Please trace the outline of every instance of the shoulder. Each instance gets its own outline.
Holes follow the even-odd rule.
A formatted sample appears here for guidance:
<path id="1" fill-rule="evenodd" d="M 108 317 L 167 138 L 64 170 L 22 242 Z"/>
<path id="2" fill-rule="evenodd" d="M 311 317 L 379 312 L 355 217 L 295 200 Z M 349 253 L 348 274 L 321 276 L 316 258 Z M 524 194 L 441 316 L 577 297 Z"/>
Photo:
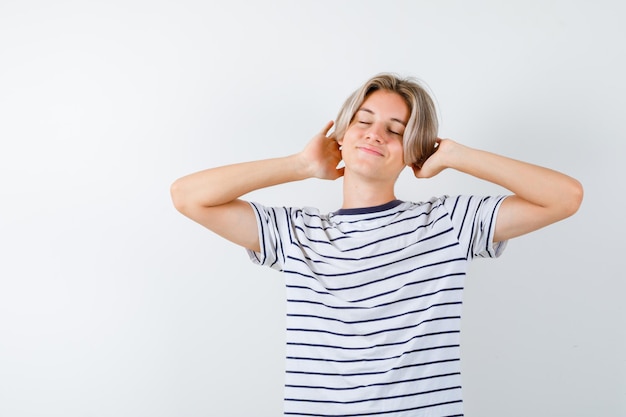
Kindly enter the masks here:
<path id="1" fill-rule="evenodd" d="M 256 202 L 249 202 L 253 209 L 259 219 L 264 220 L 272 219 L 275 222 L 283 223 L 284 222 L 293 223 L 301 225 L 313 222 L 314 223 L 318 223 L 324 221 L 328 216 L 321 213 L 319 209 L 314 207 L 273 206 L 266 205 Z"/>
<path id="2" fill-rule="evenodd" d="M 481 222 L 493 222 L 500 206 L 506 196 L 490 196 L 468 195 L 444 195 L 439 197 L 435 197 L 424 203 L 419 203 L 411 210 L 421 210 L 427 212 L 430 218 L 436 218 L 440 220 L 447 218 L 456 228 L 468 222 L 480 221 Z"/>
<path id="3" fill-rule="evenodd" d="M 449 211 L 451 215 L 460 212 L 466 213 L 468 211 L 474 211 L 487 208 L 493 209 L 499 206 L 506 196 L 491 196 L 469 195 L 460 195 L 450 196 L 446 195 L 434 200 L 442 205 L 445 209 Z"/>
<path id="4" fill-rule="evenodd" d="M 435 211 L 439 211 L 446 210 L 448 205 L 452 204 L 450 197 L 446 195 L 437 197 L 433 197 L 428 200 L 424 201 L 406 201 L 398 207 L 398 212 L 414 213 L 429 213 Z"/>

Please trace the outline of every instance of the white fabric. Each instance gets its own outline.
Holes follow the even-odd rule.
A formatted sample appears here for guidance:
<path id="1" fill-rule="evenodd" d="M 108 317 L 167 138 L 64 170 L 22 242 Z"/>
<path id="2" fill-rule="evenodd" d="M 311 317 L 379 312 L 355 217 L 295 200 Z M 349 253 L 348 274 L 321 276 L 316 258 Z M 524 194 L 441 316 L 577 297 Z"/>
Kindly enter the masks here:
<path id="1" fill-rule="evenodd" d="M 342 210 L 325 215 L 312 208 L 270 208 L 251 202 L 258 219 L 261 252 L 248 251 L 253 262 L 285 272 L 287 293 L 287 347 L 284 416 L 450 416 L 463 414 L 460 371 L 459 341 L 463 285 L 469 261 L 475 257 L 498 257 L 506 243 L 492 244 L 497 210 L 505 197 L 440 197 L 424 203 L 394 201 L 379 207 Z"/>

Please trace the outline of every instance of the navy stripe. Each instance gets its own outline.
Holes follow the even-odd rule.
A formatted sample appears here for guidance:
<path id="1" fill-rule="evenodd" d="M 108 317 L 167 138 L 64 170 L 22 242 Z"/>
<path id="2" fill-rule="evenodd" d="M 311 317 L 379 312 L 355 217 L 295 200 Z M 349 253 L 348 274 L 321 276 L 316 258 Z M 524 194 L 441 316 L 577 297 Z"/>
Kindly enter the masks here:
<path id="1" fill-rule="evenodd" d="M 450 330 L 438 332 L 425 333 L 416 335 L 408 339 L 402 341 L 392 342 L 382 344 L 378 344 L 370 346 L 352 347 L 339 346 L 335 345 L 319 344 L 308 343 L 292 342 L 287 342 L 287 345 L 296 346 L 308 346 L 312 347 L 334 349 L 351 351 L 352 350 L 369 350 L 384 347 L 397 346 L 406 344 L 418 339 L 442 335 L 447 334 L 459 334 L 461 330 L 455 329 L 457 330 Z"/>
<path id="2" fill-rule="evenodd" d="M 493 240 L 493 237 L 495 233 L 496 221 L 496 214 L 505 197 L 498 198 L 498 203 L 494 207 L 490 219 L 489 227 L 488 232 L 488 239 L 486 239 L 486 244 L 485 251 L 489 251 L 489 249 Z M 492 257 L 496 254 L 492 252 L 489 252 Z"/>
<path id="3" fill-rule="evenodd" d="M 468 212 L 471 199 L 467 199 L 467 207 L 466 205 L 465 210 L 463 213 L 463 218 L 462 218 L 460 223 L 459 224 L 459 232 L 455 238 L 460 239 L 463 231 L 463 226 L 465 223 L 465 219 L 467 216 L 467 212 Z M 456 213 L 457 204 L 461 202 L 461 197 L 457 197 L 455 202 L 454 205 L 454 209 Z M 452 217 L 449 219 L 454 220 Z"/>
<path id="4" fill-rule="evenodd" d="M 293 273 L 313 278 L 316 277 L 339 277 L 348 276 L 379 269 L 383 269 L 400 262 L 396 260 L 392 260 L 392 261 L 371 267 L 343 273 L 325 273 L 318 271 L 311 271 L 312 275 L 293 270 L 286 270 L 285 272 Z M 458 246 L 459 242 L 454 242 L 441 247 L 430 249 L 410 256 L 402 259 L 403 262 L 405 262 L 440 251 L 443 251 L 452 247 Z M 415 271 L 423 267 L 439 265 L 456 261 L 466 261 L 466 258 L 453 258 L 448 260 L 427 264 L 422 266 L 422 267 L 406 271 L 409 272 Z M 296 258 L 288 257 L 288 259 L 306 264 L 306 262 Z M 351 289 L 370 284 L 362 284 L 362 285 L 351 287 L 346 287 L 343 289 Z M 362 261 L 362 259 L 352 259 L 351 262 L 357 262 Z M 379 282 L 380 280 L 371 281 L 371 283 Z"/>
<path id="5" fill-rule="evenodd" d="M 259 236 L 261 252 L 260 251 L 261 258 L 258 257 L 256 252 L 254 252 L 255 257 L 260 264 L 264 264 L 268 253 L 266 247 L 265 231 L 265 227 L 259 227 Z M 251 204 L 252 208 L 254 209 L 257 220 L 259 224 L 262 224 L 265 220 L 256 204 Z"/>
<path id="6" fill-rule="evenodd" d="M 404 356 L 415 353 L 443 349 L 459 348 L 460 346 L 458 343 L 453 345 L 447 345 L 435 346 L 410 350 L 394 356 L 378 358 L 370 358 L 348 359 L 338 359 L 318 358 L 287 356 L 286 359 L 297 361 L 314 361 L 321 362 L 344 363 L 374 362 L 398 359 Z"/>
<path id="7" fill-rule="evenodd" d="M 361 376 L 376 375 L 385 374 L 394 371 L 413 368 L 445 363 L 455 362 L 459 362 L 461 360 L 458 358 L 452 358 L 448 359 L 443 359 L 434 361 L 430 361 L 406 365 L 391 368 L 386 370 L 357 373 L 343 373 L 321 372 L 295 371 L 290 370 L 286 370 L 287 373 L 292 374 L 306 375 L 327 376 L 350 377 Z"/>
<path id="8" fill-rule="evenodd" d="M 295 416 L 310 417 L 359 417 L 372 416 L 395 413 L 402 413 L 412 411 L 422 410 L 426 408 L 439 407 L 446 405 L 456 404 L 464 402 L 461 400 L 457 400 L 453 401 L 446 401 L 446 402 L 424 405 L 418 407 L 406 408 L 398 410 L 383 411 L 379 411 L 370 413 L 346 414 L 319 414 L 301 413 L 297 413 L 285 411 L 285 415 Z"/>
<path id="9" fill-rule="evenodd" d="M 430 282 L 436 281 L 442 279 L 456 277 L 461 277 L 466 275 L 465 272 L 455 272 L 447 274 L 436 276 L 428 278 L 410 282 L 404 283 L 400 286 L 395 289 L 385 292 L 364 299 L 358 300 L 361 301 L 367 300 L 381 296 L 388 295 L 394 292 L 398 291 L 402 289 L 410 286 L 424 284 Z M 334 295 L 327 287 L 327 291 L 316 290 L 306 285 L 299 285 L 287 284 L 285 288 L 292 289 L 307 290 L 315 293 L 321 295 Z M 414 272 L 411 270 L 409 271 L 401 272 L 394 276 L 399 276 L 404 275 L 407 273 Z M 314 277 L 306 275 L 310 278 Z"/>
<path id="10" fill-rule="evenodd" d="M 282 241 L 283 240 L 277 239 L 274 244 L 274 248 L 275 258 L 273 262 L 269 267 L 274 267 L 278 262 L 280 256 L 283 260 L 282 264 L 284 264 L 285 255 L 283 250 Z M 273 227 L 276 228 L 278 224 L 278 222 L 276 210 L 272 209 L 270 213 L 270 217 L 269 221 L 273 222 Z"/>
<path id="11" fill-rule="evenodd" d="M 318 305 L 323 306 L 327 308 L 339 310 L 348 310 L 352 309 L 357 310 L 369 310 L 387 306 L 407 301 L 415 300 L 421 298 L 428 297 L 444 292 L 462 291 L 464 289 L 461 287 L 452 287 L 448 288 L 444 288 L 433 292 L 421 294 L 416 296 L 400 299 L 373 306 L 355 306 L 351 305 L 343 306 L 337 306 L 329 305 L 325 303 L 317 301 L 306 300 L 292 299 L 287 300 L 288 303 L 304 303 Z"/>
<path id="12" fill-rule="evenodd" d="M 348 401 L 320 400 L 301 399 L 289 398 L 285 398 L 285 401 L 300 402 L 308 402 L 324 404 L 353 404 L 377 401 L 387 400 L 431 394 L 450 390 L 461 389 L 461 386 L 453 386 L 419 392 L 383 397 L 368 398 L 364 399 Z"/>
<path id="13" fill-rule="evenodd" d="M 439 303 L 429 305 L 428 307 L 421 309 L 408 311 L 403 313 L 390 316 L 378 317 L 373 319 L 348 321 L 342 320 L 335 318 L 316 315 L 300 314 L 287 314 L 288 317 L 311 318 L 315 319 L 339 322 L 345 324 L 354 324 L 369 323 L 378 321 L 382 321 L 392 319 L 404 316 L 424 312 L 436 307 L 441 307 L 455 305 L 460 305 L 463 303 L 460 301 L 453 302 Z"/>
<path id="14" fill-rule="evenodd" d="M 386 333 L 418 328 L 424 324 L 438 321 L 451 320 L 460 320 L 461 316 L 442 316 L 444 317 L 439 317 L 423 320 L 415 324 L 399 327 L 385 329 L 366 333 L 352 334 L 335 332 L 327 330 L 319 329 L 295 328 L 287 328 L 286 330 L 289 332 L 316 333 L 331 334 L 329 335 L 344 337 L 366 337 Z"/>
<path id="15" fill-rule="evenodd" d="M 332 291 L 343 291 L 366 287 L 367 286 L 385 281 L 396 277 L 412 273 L 422 269 L 430 268 L 456 262 L 466 261 L 466 258 L 454 258 L 448 260 L 422 265 L 412 269 L 407 270 L 391 275 L 356 285 L 345 287 L 326 287 L 327 290 Z M 328 274 L 316 273 L 317 277 L 340 277 L 354 275 L 365 272 L 379 269 L 383 269 L 398 262 L 392 262 L 382 265 L 352 272 L 333 274 Z M 316 279 L 316 276 L 307 274 L 298 271 L 288 270 L 283 271 L 286 273 L 298 275 L 312 279 Z M 407 260 L 421 255 L 423 254 L 420 254 L 407 258 Z M 455 244 L 449 245 L 449 247 L 456 246 L 456 242 Z M 444 247 L 437 250 L 445 249 Z"/>
<path id="16" fill-rule="evenodd" d="M 394 413 L 414 411 L 423 409 L 448 405 L 462 403 L 462 400 L 456 400 L 452 401 L 438 403 L 416 407 L 395 410 L 375 412 L 368 413 L 346 414 L 317 414 L 290 412 L 285 411 L 284 415 L 291 415 L 307 417 L 362 417 L 367 416 L 389 414 Z"/>
<path id="17" fill-rule="evenodd" d="M 364 245 L 342 250 L 346 252 L 363 249 L 381 242 L 393 239 L 399 237 L 409 235 L 414 233 L 421 229 L 429 228 L 443 218 L 448 216 L 444 214 L 438 218 L 428 223 L 418 226 L 412 230 L 409 230 L 398 234 L 385 237 L 376 241 L 371 241 Z M 321 239 L 315 239 L 307 234 L 303 227 L 299 226 L 295 226 L 295 229 L 303 233 L 307 239 L 308 242 L 322 244 L 328 246 L 334 246 L 333 243 L 336 243 L 338 240 L 348 238 L 346 235 L 339 238 L 329 239 L 319 240 Z M 347 234 L 353 235 L 357 233 L 362 233 L 371 232 L 374 230 L 380 230 L 393 224 L 371 229 L 357 230 L 351 232 L 347 232 Z M 395 223 L 398 223 L 411 220 L 413 219 L 404 219 L 402 220 Z M 308 226 L 306 227 L 310 228 L 312 227 Z"/>
<path id="18" fill-rule="evenodd" d="M 452 209 L 450 213 L 450 219 L 452 220 L 454 219 L 454 215 L 456 211 L 457 206 L 460 200 L 460 196 L 457 196 L 454 200 L 454 204 Z"/>
<path id="19" fill-rule="evenodd" d="M 387 224 L 366 229 L 341 230 L 342 236 L 337 238 L 330 238 L 329 241 L 333 242 L 340 239 L 349 238 L 349 235 L 357 233 L 369 232 L 386 228 L 405 222 L 415 220 L 423 216 L 428 216 L 436 209 L 443 205 L 441 203 L 431 207 L 430 211 L 426 211 L 409 217 L 404 217 Z M 373 220 L 378 220 L 383 218 L 405 213 L 407 209 L 398 213 L 391 213 L 390 215 L 374 217 L 367 219 L 361 219 L 354 221 L 349 221 L 337 222 L 330 226 L 325 227 L 312 225 L 305 222 L 303 224 L 307 229 L 316 230 L 322 230 L 324 233 L 328 230 L 337 230 L 337 226 L 345 223 L 350 224 L 356 223 L 361 224 Z M 317 220 L 322 220 L 321 216 L 310 216 L 309 217 L 319 219 Z M 303 227 L 297 226 L 300 230 L 305 231 Z M 442 217 L 446 217 L 445 213 Z M 437 223 L 438 219 L 433 223 Z M 323 244 L 327 242 L 319 242 Z"/>
<path id="20" fill-rule="evenodd" d="M 289 388 L 312 389 L 322 390 L 339 391 L 346 391 L 353 390 L 370 387 L 374 387 L 394 385 L 406 383 L 412 383 L 420 381 L 430 380 L 439 378 L 443 378 L 453 376 L 460 376 L 460 372 L 456 372 L 452 373 L 440 374 L 408 379 L 385 382 L 369 384 L 365 385 L 359 385 L 347 387 L 330 387 L 324 386 L 302 385 L 284 385 Z"/>
<path id="21" fill-rule="evenodd" d="M 307 249 L 312 253 L 314 253 L 324 260 L 314 260 L 310 257 L 304 254 L 304 259 L 317 263 L 329 264 L 325 260 L 356 261 L 360 261 L 368 259 L 372 259 L 400 252 L 407 249 L 407 247 L 401 247 L 398 249 L 386 252 L 379 252 L 373 255 L 356 257 L 345 257 L 325 255 L 317 251 L 307 244 L 300 242 L 301 246 Z M 417 245 L 428 241 L 432 239 L 437 238 L 453 231 L 452 227 L 432 235 L 427 236 L 412 243 L 410 246 Z M 347 252 L 366 247 L 366 245 L 358 248 L 345 249 L 341 252 Z M 389 239 L 396 237 L 400 237 L 404 235 L 411 234 L 411 232 L 407 232 L 399 235 L 391 236 Z M 325 243 L 332 247 L 328 242 L 307 240 L 311 243 Z M 302 259 L 295 258 L 291 257 L 292 260 L 304 262 Z M 438 221 L 445 216 L 444 216 L 434 221 Z M 416 231 L 420 228 L 418 228 L 414 230 Z"/>
<path id="22" fill-rule="evenodd" d="M 471 202 L 471 199 L 468 199 L 467 204 L 463 213 L 463 217 L 461 222 L 459 224 L 459 230 L 457 235 L 457 239 L 460 240 L 464 227 L 467 216 L 469 211 L 469 207 Z"/>

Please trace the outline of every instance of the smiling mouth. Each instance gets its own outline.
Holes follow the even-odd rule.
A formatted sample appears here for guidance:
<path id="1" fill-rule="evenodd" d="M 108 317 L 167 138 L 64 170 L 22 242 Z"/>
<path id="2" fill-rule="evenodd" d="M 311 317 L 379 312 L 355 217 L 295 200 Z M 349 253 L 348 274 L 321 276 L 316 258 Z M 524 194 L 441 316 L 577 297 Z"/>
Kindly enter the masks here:
<path id="1" fill-rule="evenodd" d="M 384 155 L 380 152 L 374 149 L 366 147 L 358 147 L 358 149 L 366 153 L 378 156 L 382 156 Z"/>

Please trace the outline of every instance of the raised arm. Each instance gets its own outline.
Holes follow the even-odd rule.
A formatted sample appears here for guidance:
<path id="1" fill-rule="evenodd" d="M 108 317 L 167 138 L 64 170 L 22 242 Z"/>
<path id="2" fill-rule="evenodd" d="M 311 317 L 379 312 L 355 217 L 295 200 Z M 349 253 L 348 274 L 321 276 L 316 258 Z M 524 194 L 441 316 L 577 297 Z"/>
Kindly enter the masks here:
<path id="1" fill-rule="evenodd" d="M 204 170 L 178 179 L 171 185 L 171 195 L 175 208 L 186 216 L 232 242 L 249 249 L 259 251 L 258 230 L 254 213 L 250 205 L 238 198 L 252 191 L 284 183 L 315 177 L 325 179 L 337 179 L 344 172 L 336 167 L 342 158 L 337 143 L 327 135 L 333 123 L 329 122 L 309 143 L 304 150 L 296 154 L 284 157 L 235 164 Z"/>
<path id="2" fill-rule="evenodd" d="M 581 184 L 575 179 L 553 170 L 491 153 L 464 146 L 448 139 L 439 140 L 437 151 L 426 161 L 421 169 L 413 168 L 415 175 L 419 178 L 432 177 L 444 169 L 451 168 L 499 185 L 511 191 L 514 195 L 506 198 L 499 210 L 494 237 L 494 241 L 502 241 L 531 232 L 571 216 L 577 211 L 582 201 L 583 191 Z"/>

